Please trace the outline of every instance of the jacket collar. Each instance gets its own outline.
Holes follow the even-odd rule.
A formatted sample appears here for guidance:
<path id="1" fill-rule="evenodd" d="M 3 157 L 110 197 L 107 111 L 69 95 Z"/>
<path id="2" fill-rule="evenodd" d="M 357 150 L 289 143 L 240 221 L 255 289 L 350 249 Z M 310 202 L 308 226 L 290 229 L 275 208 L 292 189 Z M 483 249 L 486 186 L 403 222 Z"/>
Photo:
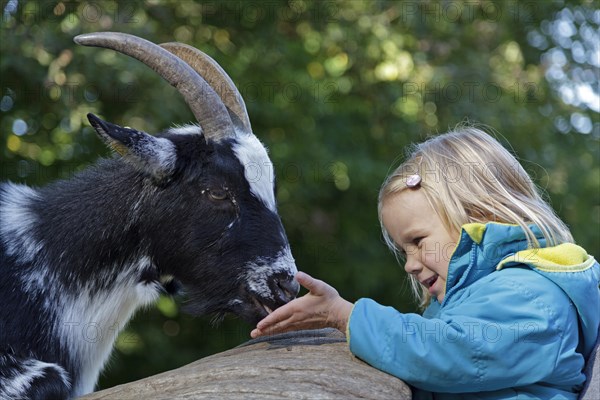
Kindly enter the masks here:
<path id="1" fill-rule="evenodd" d="M 523 230 L 519 225 L 513 225 L 491 222 L 486 224 L 476 223 L 466 224 L 461 227 L 460 239 L 450 259 L 446 284 L 446 294 L 442 304 L 446 304 L 455 292 L 466 287 L 485 276 L 489 275 L 503 259 L 520 251 L 527 249 L 528 245 L 527 239 Z M 539 242 L 541 247 L 545 247 L 546 243 L 540 230 L 535 226 L 530 226 Z"/>

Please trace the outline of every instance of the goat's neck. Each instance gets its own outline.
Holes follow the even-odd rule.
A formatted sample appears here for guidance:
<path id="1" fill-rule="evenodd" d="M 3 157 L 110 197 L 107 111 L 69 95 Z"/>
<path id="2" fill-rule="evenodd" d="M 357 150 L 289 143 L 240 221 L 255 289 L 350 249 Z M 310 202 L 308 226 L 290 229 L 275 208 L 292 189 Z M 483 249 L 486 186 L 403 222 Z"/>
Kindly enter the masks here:
<path id="1" fill-rule="evenodd" d="M 117 167 L 114 162 L 107 162 L 98 169 L 85 172 L 68 181 L 58 182 L 35 192 L 22 187 L 14 186 L 11 210 L 16 212 L 14 230 L 19 238 L 12 245 L 17 250 L 19 244 L 25 249 L 16 254 L 21 263 L 30 264 L 29 272 L 21 276 L 24 290 L 35 296 L 43 296 L 48 313 L 54 314 L 53 325 L 54 337 L 60 338 L 60 353 L 68 354 L 73 366 L 72 371 L 80 371 L 74 378 L 75 395 L 91 391 L 120 331 L 138 308 L 155 300 L 161 291 L 156 279 L 157 273 L 151 257 L 147 252 L 148 244 L 140 232 L 139 222 L 143 215 L 141 204 L 144 200 L 144 180 L 133 171 Z"/>

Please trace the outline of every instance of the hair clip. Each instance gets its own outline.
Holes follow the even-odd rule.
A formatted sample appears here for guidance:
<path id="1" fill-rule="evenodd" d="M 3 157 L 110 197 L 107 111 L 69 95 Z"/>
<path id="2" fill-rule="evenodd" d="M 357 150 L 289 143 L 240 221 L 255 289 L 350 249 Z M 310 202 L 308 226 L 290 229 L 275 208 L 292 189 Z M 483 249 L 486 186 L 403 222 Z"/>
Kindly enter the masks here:
<path id="1" fill-rule="evenodd" d="M 407 177 L 406 182 L 407 187 L 412 188 L 419 186 L 422 180 L 420 176 L 421 175 L 415 174 Z"/>

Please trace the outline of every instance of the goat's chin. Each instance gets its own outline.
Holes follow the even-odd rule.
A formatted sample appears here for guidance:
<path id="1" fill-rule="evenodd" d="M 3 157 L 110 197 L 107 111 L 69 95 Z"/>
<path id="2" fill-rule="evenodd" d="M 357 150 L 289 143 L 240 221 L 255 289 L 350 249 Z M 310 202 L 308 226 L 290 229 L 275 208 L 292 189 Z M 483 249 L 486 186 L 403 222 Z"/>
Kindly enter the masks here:
<path id="1" fill-rule="evenodd" d="M 255 325 L 269 314 L 265 309 L 260 303 L 256 304 L 253 302 L 248 302 L 246 303 L 240 303 L 235 305 L 227 310 L 227 313 L 234 315 L 243 321 L 253 326 L 257 326 Z"/>
<path id="2" fill-rule="evenodd" d="M 230 300 L 220 301 L 215 302 L 213 297 L 209 297 L 190 291 L 187 292 L 187 301 L 184 302 L 182 311 L 189 314 L 197 316 L 204 315 L 213 315 L 213 323 L 216 324 L 222 320 L 225 315 L 230 314 L 239 318 L 250 325 L 254 326 L 277 308 L 288 302 L 291 298 L 275 298 L 275 294 L 270 298 L 249 290 L 245 287 L 241 287 L 237 292 L 230 293 Z"/>
<path id="3" fill-rule="evenodd" d="M 182 305 L 182 311 L 187 314 L 197 316 L 208 315 L 212 315 L 211 322 L 213 326 L 219 325 L 228 314 L 239 318 L 252 326 L 254 326 L 269 314 L 262 305 L 258 305 L 253 302 L 230 305 L 208 304 L 204 302 L 195 303 L 194 301 L 188 301 Z"/>
<path id="4" fill-rule="evenodd" d="M 258 309 L 254 308 L 245 312 L 237 313 L 238 316 L 244 321 L 252 326 L 257 326 L 258 322 L 265 318 L 269 314 L 263 309 Z"/>

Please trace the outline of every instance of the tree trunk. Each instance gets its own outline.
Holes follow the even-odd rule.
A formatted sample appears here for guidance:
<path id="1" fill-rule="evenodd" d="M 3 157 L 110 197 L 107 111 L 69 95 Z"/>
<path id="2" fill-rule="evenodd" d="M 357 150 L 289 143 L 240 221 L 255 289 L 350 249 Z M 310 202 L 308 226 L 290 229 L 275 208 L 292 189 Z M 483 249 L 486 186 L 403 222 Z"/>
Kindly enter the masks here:
<path id="1" fill-rule="evenodd" d="M 411 399 L 411 392 L 408 386 L 399 379 L 378 370 L 359 360 L 350 353 L 343 334 L 333 328 L 309 331 L 302 331 L 256 339 L 230 350 L 207 357 L 177 369 L 84 396 L 85 400 L 100 399 L 203 399 L 207 398 L 274 399 L 354 399 L 358 398 L 375 399 Z"/>

